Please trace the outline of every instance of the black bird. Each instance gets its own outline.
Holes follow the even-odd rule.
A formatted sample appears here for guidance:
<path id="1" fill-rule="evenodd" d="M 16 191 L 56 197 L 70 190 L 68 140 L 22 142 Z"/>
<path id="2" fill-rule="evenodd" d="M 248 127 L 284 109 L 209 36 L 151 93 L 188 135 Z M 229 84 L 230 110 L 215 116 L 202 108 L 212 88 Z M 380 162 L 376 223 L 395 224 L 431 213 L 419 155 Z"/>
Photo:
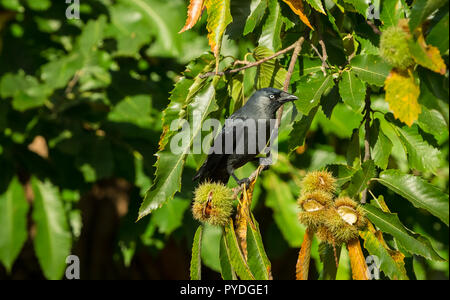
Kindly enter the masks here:
<path id="1" fill-rule="evenodd" d="M 270 138 L 271 132 L 270 119 L 274 123 L 277 110 L 285 103 L 299 99 L 295 96 L 274 88 L 264 88 L 255 92 L 245 104 L 245 105 L 231 115 L 226 121 L 221 132 L 214 141 L 209 151 L 209 155 L 194 177 L 194 181 L 198 179 L 202 182 L 207 181 L 222 183 L 227 185 L 230 175 L 234 178 L 239 185 L 243 183 L 248 183 L 248 178 L 239 180 L 234 173 L 234 170 L 241 167 L 247 163 L 255 160 L 257 155 L 264 149 Z M 265 129 L 265 136 L 258 138 L 261 134 L 257 129 Z M 249 124 L 253 122 L 257 125 L 253 127 L 238 124 Z M 263 125 L 258 126 L 258 122 Z"/>

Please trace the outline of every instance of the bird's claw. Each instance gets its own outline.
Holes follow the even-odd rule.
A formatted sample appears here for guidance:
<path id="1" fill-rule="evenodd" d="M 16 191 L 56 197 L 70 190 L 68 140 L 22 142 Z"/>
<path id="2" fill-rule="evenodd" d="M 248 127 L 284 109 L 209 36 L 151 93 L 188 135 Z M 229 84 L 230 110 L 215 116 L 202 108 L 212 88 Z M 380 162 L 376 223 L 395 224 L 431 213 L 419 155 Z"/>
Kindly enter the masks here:
<path id="1" fill-rule="evenodd" d="M 260 165 L 261 167 L 261 172 L 268 170 L 270 167 L 270 165 Z"/>
<path id="2" fill-rule="evenodd" d="M 240 186 L 244 184 L 245 184 L 245 186 L 247 189 L 250 185 L 250 179 L 248 178 L 244 178 L 240 180 L 236 183 Z"/>

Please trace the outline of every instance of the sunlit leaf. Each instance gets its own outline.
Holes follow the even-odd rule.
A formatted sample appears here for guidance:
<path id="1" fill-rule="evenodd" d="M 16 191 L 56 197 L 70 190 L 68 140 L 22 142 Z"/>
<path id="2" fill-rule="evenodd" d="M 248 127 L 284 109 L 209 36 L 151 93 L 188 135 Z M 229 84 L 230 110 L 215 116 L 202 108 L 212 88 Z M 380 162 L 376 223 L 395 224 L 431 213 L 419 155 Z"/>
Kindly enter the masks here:
<path id="1" fill-rule="evenodd" d="M 44 183 L 33 177 L 32 184 L 34 195 L 33 219 L 36 225 L 36 235 L 34 241 L 34 246 L 39 263 L 46 278 L 52 280 L 61 279 L 64 273 L 66 266 L 66 257 L 70 254 L 72 239 L 64 209 L 57 187 L 54 186 L 48 181 Z"/>
<path id="2" fill-rule="evenodd" d="M 357 55 L 352 59 L 351 63 L 352 69 L 361 80 L 370 84 L 378 86 L 383 86 L 391 68 L 388 64 L 385 63 L 381 57 L 373 55 Z"/>
<path id="3" fill-rule="evenodd" d="M 386 94 L 385 98 L 389 105 L 390 110 L 394 113 L 394 117 L 400 120 L 410 126 L 417 120 L 419 115 L 421 112 L 421 108 L 418 102 L 418 98 L 420 93 L 420 88 L 416 83 L 412 73 L 405 73 L 392 70 L 386 80 L 385 85 Z"/>
<path id="4" fill-rule="evenodd" d="M 408 174 L 404 174 L 397 170 L 387 170 L 380 173 L 380 178 L 376 180 L 398 194 L 410 201 L 415 207 L 425 209 L 443 221 L 448 227 L 449 223 L 449 196 L 441 191 L 440 189 L 434 186 L 417 176 Z"/>
<path id="5" fill-rule="evenodd" d="M 299 99 L 294 102 L 299 112 L 308 115 L 311 110 L 318 105 L 323 94 L 329 89 L 333 87 L 334 83 L 333 79 L 331 75 L 325 76 L 321 73 L 317 73 L 313 76 L 303 76 L 297 84 L 297 89 L 298 93 L 296 95 Z"/>
<path id="6" fill-rule="evenodd" d="M 367 204 L 362 207 L 366 213 L 367 218 L 384 232 L 389 234 L 396 238 L 397 241 L 410 253 L 420 255 L 428 259 L 441 261 L 442 259 L 439 255 L 433 248 L 429 240 L 423 236 L 413 232 L 403 226 L 396 214 L 384 212 L 370 204 Z"/>
<path id="7" fill-rule="evenodd" d="M 277 0 L 269 0 L 268 7 L 269 13 L 263 25 L 262 31 L 258 41 L 258 45 L 263 46 L 267 48 L 272 51 L 277 51 L 281 46 L 281 38 L 282 18 L 280 5 Z"/>
<path id="8" fill-rule="evenodd" d="M 358 78 L 357 79 L 356 75 L 352 72 L 348 70 L 342 73 L 342 78 L 339 84 L 339 92 L 342 98 L 342 100 L 354 110 L 360 112 L 364 106 L 364 102 L 365 98 L 366 90 L 365 84 Z"/>
<path id="9" fill-rule="evenodd" d="M 404 266 L 395 260 L 390 254 L 388 250 L 387 250 L 373 233 L 368 230 L 360 233 L 361 236 L 364 240 L 364 248 L 372 255 L 376 256 L 379 260 L 379 266 L 377 265 L 388 277 L 394 280 L 408 280 Z"/>
<path id="10" fill-rule="evenodd" d="M 418 126 L 414 124 L 411 128 L 406 126 L 400 127 L 396 127 L 396 131 L 403 145 L 408 158 L 408 164 L 411 168 L 419 170 L 425 172 L 429 171 L 435 173 L 440 163 L 439 158 L 440 153 L 439 150 L 430 145 L 427 141 L 425 141 L 419 131 Z M 386 119 L 389 120 L 392 118 L 392 115 L 385 115 Z"/>
<path id="11" fill-rule="evenodd" d="M 417 63 L 433 71 L 442 75 L 446 74 L 446 65 L 440 54 L 439 49 L 431 45 L 427 45 L 422 34 L 416 41 L 412 39 L 408 41 L 409 48 L 414 59 Z"/>
<path id="12" fill-rule="evenodd" d="M 230 0 L 205 0 L 205 6 L 207 10 L 208 14 L 207 22 L 208 38 L 209 43 L 211 50 L 214 54 L 217 60 L 219 56 L 223 35 L 223 34 L 228 24 L 232 22 L 232 17 L 230 11 Z"/>
<path id="13" fill-rule="evenodd" d="M 240 249 L 233 226 L 232 220 L 230 218 L 230 223 L 224 227 L 225 242 L 225 246 L 228 250 L 230 257 L 230 261 L 233 268 L 238 276 L 243 280 L 250 280 L 255 278 L 250 270 L 248 265 Z"/>
<path id="14" fill-rule="evenodd" d="M 179 33 L 181 33 L 192 28 L 197 22 L 200 17 L 201 16 L 204 4 L 204 0 L 191 0 L 188 9 L 188 15 L 186 21 L 186 23 Z"/>
<path id="15" fill-rule="evenodd" d="M 294 13 L 298 15 L 304 24 L 314 30 L 304 11 L 302 0 L 282 0 L 286 3 L 287 3 Z"/>
<path id="16" fill-rule="evenodd" d="M 256 89 L 259 89 L 269 87 L 274 87 L 280 89 L 282 88 L 287 74 L 287 72 L 280 64 L 277 59 L 272 59 L 261 64 L 257 68 L 257 74 Z M 254 49 L 253 54 L 256 60 L 260 60 L 266 57 L 273 55 L 273 52 L 267 48 L 262 46 L 260 46 Z"/>
<path id="17" fill-rule="evenodd" d="M 191 280 L 200 280 L 201 278 L 201 250 L 202 240 L 203 226 L 200 225 L 197 230 L 194 237 L 193 242 L 191 258 L 190 271 L 190 276 Z"/>

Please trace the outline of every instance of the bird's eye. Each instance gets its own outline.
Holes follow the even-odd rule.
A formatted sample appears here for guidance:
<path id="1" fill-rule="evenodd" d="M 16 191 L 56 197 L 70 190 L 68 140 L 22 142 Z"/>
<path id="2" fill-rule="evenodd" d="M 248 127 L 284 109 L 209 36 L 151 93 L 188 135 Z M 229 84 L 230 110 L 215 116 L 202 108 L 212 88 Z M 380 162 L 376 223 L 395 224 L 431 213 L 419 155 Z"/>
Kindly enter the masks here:
<path id="1" fill-rule="evenodd" d="M 269 95 L 269 97 L 271 100 L 275 99 L 275 97 L 272 93 L 272 95 Z"/>

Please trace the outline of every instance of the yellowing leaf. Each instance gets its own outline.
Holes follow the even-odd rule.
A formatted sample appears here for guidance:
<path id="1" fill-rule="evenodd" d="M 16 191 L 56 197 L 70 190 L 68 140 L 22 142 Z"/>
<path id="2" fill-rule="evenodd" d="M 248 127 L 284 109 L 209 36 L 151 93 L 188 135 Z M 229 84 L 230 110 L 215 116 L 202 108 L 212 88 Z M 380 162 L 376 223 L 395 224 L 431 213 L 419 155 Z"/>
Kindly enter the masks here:
<path id="1" fill-rule="evenodd" d="M 197 22 L 200 17 L 201 16 L 204 4 L 204 0 L 190 0 L 190 3 L 188 9 L 188 15 L 187 17 L 185 26 L 178 32 L 181 33 L 192 28 Z"/>
<path id="2" fill-rule="evenodd" d="M 293 12 L 299 16 L 303 23 L 313 30 L 315 30 L 314 29 L 310 23 L 304 12 L 304 8 L 303 5 L 302 0 L 283 0 L 285 3 L 289 5 Z"/>
<path id="3" fill-rule="evenodd" d="M 430 45 L 426 45 L 425 47 L 425 51 L 427 55 L 430 59 L 432 63 L 429 67 L 431 70 L 442 75 L 445 75 L 446 71 L 446 67 L 445 63 L 440 54 L 440 53 L 439 49 L 435 47 Z"/>
<path id="4" fill-rule="evenodd" d="M 230 0 L 206 0 L 205 4 L 208 14 L 207 22 L 208 38 L 211 49 L 214 54 L 216 58 L 216 73 L 218 70 L 218 62 L 220 50 L 223 34 L 228 24 L 232 23 L 232 17 L 230 11 Z"/>
<path id="5" fill-rule="evenodd" d="M 388 103 L 390 109 L 393 113 L 395 118 L 397 118 L 411 127 L 414 121 L 418 119 L 418 117 L 421 112 L 421 108 L 418 102 L 418 98 L 420 93 L 420 87 L 416 84 L 412 73 L 401 73 L 398 71 L 392 70 L 387 78 L 385 82 L 385 88 L 386 92 L 385 99 Z"/>
<path id="6" fill-rule="evenodd" d="M 441 56 L 439 49 L 431 45 L 427 45 L 421 30 L 415 30 L 418 37 L 416 41 L 410 39 L 409 44 L 410 51 L 416 63 L 433 71 L 442 75 L 446 74 L 446 65 L 444 61 Z"/>

